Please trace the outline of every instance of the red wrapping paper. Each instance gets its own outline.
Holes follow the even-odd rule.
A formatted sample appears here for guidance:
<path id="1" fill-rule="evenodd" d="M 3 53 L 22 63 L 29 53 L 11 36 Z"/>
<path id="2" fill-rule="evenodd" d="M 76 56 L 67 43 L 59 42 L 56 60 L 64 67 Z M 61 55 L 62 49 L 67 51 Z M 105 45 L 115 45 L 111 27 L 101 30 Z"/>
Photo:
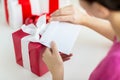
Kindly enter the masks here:
<path id="1" fill-rule="evenodd" d="M 50 14 L 57 10 L 58 8 L 59 10 L 59 0 L 49 0 L 49 14 Z"/>
<path id="2" fill-rule="evenodd" d="M 9 17 L 8 8 L 7 1 L 9 0 L 5 0 L 4 3 L 4 5 L 5 11 L 6 20 L 9 24 Z"/>
<path id="3" fill-rule="evenodd" d="M 23 23 L 25 23 L 25 21 L 28 17 L 32 16 L 31 5 L 30 4 L 30 0 L 18 0 L 20 5 L 22 6 L 23 18 Z"/>

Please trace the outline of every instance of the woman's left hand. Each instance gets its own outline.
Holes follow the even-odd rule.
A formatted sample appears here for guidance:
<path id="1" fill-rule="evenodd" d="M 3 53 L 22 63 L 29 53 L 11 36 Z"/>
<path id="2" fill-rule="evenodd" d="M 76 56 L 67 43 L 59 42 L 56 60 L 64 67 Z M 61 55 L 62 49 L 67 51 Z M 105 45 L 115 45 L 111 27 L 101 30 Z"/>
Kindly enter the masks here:
<path id="1" fill-rule="evenodd" d="M 48 67 L 48 68 L 53 75 L 56 74 L 63 73 L 64 72 L 63 61 L 69 60 L 72 55 L 73 54 L 68 55 L 61 53 L 60 54 L 55 43 L 53 41 L 51 44 L 51 50 L 50 48 L 46 48 L 46 49 L 43 54 L 43 60 L 46 64 Z"/>

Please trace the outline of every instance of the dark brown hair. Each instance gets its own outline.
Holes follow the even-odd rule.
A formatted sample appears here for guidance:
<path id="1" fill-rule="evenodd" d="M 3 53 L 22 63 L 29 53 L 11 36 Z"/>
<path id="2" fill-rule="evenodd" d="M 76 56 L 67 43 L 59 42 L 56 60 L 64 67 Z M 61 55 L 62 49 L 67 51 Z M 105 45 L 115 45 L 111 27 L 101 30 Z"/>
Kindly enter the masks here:
<path id="1" fill-rule="evenodd" d="M 96 2 L 102 5 L 111 10 L 119 11 L 120 9 L 120 0 L 84 0 L 86 1 L 91 4 L 91 3 Z"/>

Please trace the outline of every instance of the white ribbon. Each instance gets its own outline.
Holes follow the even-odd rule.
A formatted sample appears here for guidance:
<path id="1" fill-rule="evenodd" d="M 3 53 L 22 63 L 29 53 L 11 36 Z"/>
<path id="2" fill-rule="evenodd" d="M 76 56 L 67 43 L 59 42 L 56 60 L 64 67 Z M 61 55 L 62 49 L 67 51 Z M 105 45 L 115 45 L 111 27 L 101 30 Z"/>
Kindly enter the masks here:
<path id="1" fill-rule="evenodd" d="M 34 24 L 30 24 L 26 26 L 27 25 L 24 25 L 21 27 L 23 32 L 30 34 L 30 35 L 27 36 L 21 39 L 21 43 L 22 53 L 23 64 L 24 68 L 31 70 L 30 63 L 29 55 L 29 51 L 28 47 L 30 42 L 36 42 L 40 43 L 39 40 L 39 35 L 43 35 L 42 34 L 46 28 L 46 15 L 44 15 L 39 18 L 37 23 L 36 26 Z"/>

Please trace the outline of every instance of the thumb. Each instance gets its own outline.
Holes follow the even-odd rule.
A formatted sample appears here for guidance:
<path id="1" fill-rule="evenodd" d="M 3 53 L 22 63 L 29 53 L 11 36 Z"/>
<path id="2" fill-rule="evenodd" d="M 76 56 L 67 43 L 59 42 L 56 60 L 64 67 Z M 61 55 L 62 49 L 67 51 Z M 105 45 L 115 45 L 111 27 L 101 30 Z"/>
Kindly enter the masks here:
<path id="1" fill-rule="evenodd" d="M 53 53 L 54 54 L 58 54 L 59 52 L 57 48 L 57 46 L 55 42 L 53 40 L 51 43 L 51 49 Z"/>

